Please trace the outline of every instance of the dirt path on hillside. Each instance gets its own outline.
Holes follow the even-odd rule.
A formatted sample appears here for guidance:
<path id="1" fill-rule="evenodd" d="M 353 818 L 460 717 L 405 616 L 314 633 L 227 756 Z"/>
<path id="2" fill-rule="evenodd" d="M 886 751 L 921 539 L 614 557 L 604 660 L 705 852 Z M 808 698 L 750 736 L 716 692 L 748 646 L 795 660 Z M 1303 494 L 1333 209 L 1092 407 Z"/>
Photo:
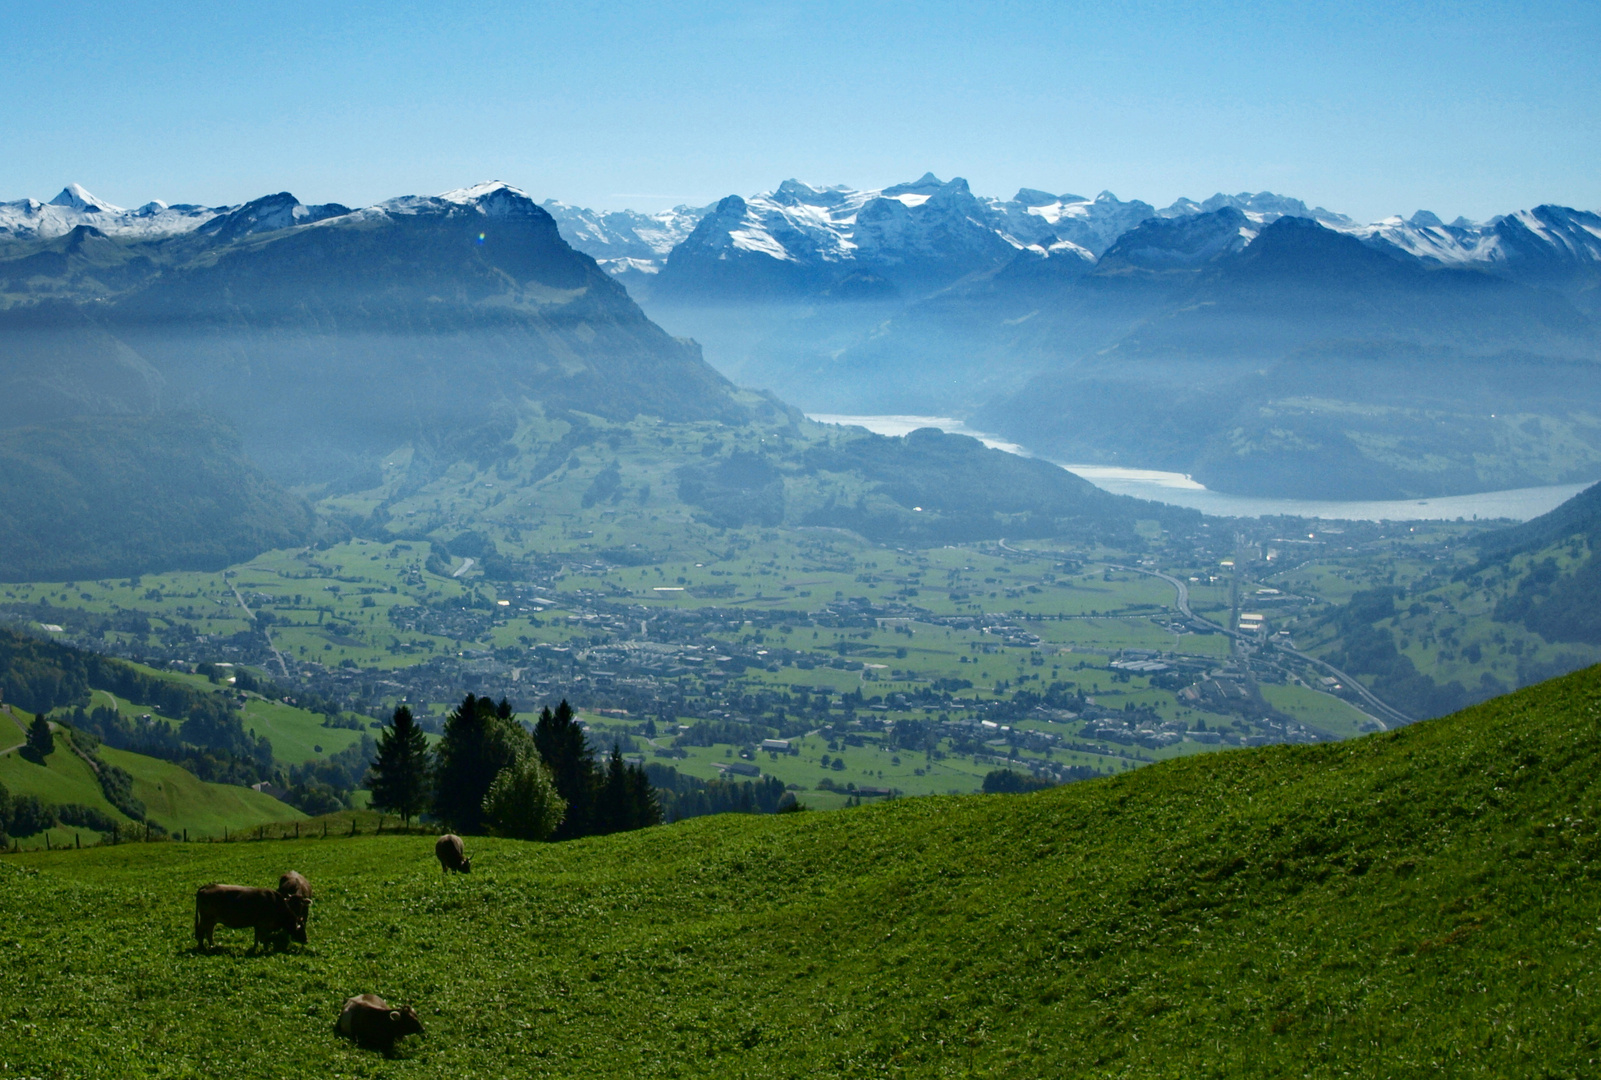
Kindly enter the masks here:
<path id="1" fill-rule="evenodd" d="M 27 746 L 25 741 L 11 746 L 0 748 L 0 757 Z M 0 704 L 0 712 L 3 712 L 14 720 L 17 719 L 10 705 Z"/>

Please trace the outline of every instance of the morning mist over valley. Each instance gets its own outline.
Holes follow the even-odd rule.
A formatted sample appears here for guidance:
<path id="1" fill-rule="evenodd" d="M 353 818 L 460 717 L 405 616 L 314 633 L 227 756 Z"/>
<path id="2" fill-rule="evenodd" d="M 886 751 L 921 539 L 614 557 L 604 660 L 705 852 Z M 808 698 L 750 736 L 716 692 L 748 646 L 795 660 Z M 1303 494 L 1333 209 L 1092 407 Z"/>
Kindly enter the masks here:
<path id="1" fill-rule="evenodd" d="M 19 106 L 0 137 L 0 577 L 0 1076 L 338 1075 L 1587 1076 L 1596 1068 L 1596 774 L 1601 736 L 1601 191 L 1595 182 L 1596 13 L 1581 5 L 926 7 L 528 9 L 138 10 L 80 23 L 81 50 L 29 25 L 0 86 Z M 215 43 L 308 23 L 223 59 Z M 1497 63 L 1466 70 L 1464 47 L 1491 40 Z"/>

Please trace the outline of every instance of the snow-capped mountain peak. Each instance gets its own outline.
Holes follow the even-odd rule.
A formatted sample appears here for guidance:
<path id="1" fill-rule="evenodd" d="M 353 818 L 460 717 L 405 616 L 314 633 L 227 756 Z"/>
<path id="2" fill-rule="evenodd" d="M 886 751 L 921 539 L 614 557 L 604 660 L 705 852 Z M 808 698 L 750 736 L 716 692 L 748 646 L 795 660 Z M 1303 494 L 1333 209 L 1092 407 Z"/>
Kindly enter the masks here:
<path id="1" fill-rule="evenodd" d="M 476 184 L 469 187 L 457 189 L 441 193 L 437 197 L 443 201 L 461 204 L 474 204 L 501 193 L 532 202 L 532 198 L 524 191 L 506 182 L 495 180 Z"/>
<path id="2" fill-rule="evenodd" d="M 77 183 L 69 183 L 48 205 L 66 208 L 86 213 L 123 214 L 127 212 L 123 208 L 97 198 Z"/>

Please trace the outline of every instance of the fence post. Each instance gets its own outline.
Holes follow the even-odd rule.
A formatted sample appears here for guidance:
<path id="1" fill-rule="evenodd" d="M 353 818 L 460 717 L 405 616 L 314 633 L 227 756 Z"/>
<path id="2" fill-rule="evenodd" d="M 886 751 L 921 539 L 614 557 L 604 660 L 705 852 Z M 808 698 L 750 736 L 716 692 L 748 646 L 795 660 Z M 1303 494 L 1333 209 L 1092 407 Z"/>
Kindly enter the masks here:
<path id="1" fill-rule="evenodd" d="M 75 849 L 81 850 L 81 835 L 75 831 L 74 837 L 75 841 Z"/>
<path id="2" fill-rule="evenodd" d="M 295 824 L 295 838 L 297 841 L 300 837 L 300 829 L 297 821 Z"/>
<path id="3" fill-rule="evenodd" d="M 183 830 L 183 840 L 186 844 L 188 841 L 187 830 L 186 826 Z"/>
<path id="4" fill-rule="evenodd" d="M 44 834 L 45 838 L 45 845 L 47 851 L 51 850 L 50 838 L 47 830 Z"/>

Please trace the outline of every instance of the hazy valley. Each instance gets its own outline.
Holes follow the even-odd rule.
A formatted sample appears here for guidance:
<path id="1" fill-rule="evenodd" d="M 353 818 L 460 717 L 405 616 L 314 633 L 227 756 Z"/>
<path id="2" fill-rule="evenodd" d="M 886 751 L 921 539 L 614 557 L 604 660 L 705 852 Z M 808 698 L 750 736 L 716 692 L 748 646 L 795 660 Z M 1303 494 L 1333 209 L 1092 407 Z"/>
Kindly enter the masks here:
<path id="1" fill-rule="evenodd" d="M 1359 1062 L 1375 1076 L 1480 1045 L 1473 1069 L 1500 1075 L 1531 1060 L 1511 1025 L 1577 1076 L 1597 1042 L 1593 1019 L 1524 961 L 1587 993 L 1592 916 L 1595 663 L 1601 659 L 1601 486 L 1527 522 L 1224 517 L 1105 491 L 1050 460 L 1171 469 L 1227 493 L 1330 500 L 1414 499 L 1601 478 L 1597 321 L 1601 218 L 1555 206 L 1448 226 L 1427 213 L 1368 225 L 1267 192 L 1167 206 L 1024 190 L 1004 202 L 931 177 L 873 192 L 799 185 L 653 215 L 591 212 L 492 184 L 354 209 L 276 194 L 239 206 L 108 206 L 74 185 L 51 203 L 0 203 L 0 827 L 0 911 L 105 909 L 122 946 L 47 965 L 35 934 L 0 931 L 31 1005 L 0 998 L 0 1058 L 45 1074 L 199 1070 L 224 1029 L 254 1069 L 287 1047 L 330 1070 L 362 1061 L 309 1029 L 315 991 L 380 964 L 399 993 L 461 1018 L 475 985 L 499 985 L 506 1008 L 557 1019 L 581 1039 L 454 1025 L 395 1068 L 496 1067 L 512 1056 L 587 1075 L 617 1071 L 592 1055 L 626 1022 L 651 1073 L 816 1071 L 1123 1072 L 1264 1075 Z M 443 881 L 370 772 L 405 705 L 438 769 L 472 708 L 471 693 L 519 740 L 545 709 L 570 701 L 595 789 L 643 782 L 655 817 L 530 843 L 497 819 L 475 876 Z M 170 948 L 187 889 L 217 873 L 265 880 L 287 858 L 322 882 L 311 946 L 262 961 L 260 980 L 226 968 L 232 955 Z M 1028 457 L 926 427 L 895 438 L 808 419 L 807 412 L 953 415 L 1029 448 Z M 128 995 L 148 1041 L 72 1040 L 93 1000 L 71 987 L 82 972 Z M 190 964 L 215 963 L 220 987 L 278 1021 L 253 1028 L 181 999 Z M 439 946 L 444 968 L 418 956 L 426 925 L 512 947 Z M 357 945 L 372 919 L 393 926 L 383 945 Z M 544 907 L 495 904 L 504 887 Z M 427 803 L 429 832 L 457 824 Z"/>

